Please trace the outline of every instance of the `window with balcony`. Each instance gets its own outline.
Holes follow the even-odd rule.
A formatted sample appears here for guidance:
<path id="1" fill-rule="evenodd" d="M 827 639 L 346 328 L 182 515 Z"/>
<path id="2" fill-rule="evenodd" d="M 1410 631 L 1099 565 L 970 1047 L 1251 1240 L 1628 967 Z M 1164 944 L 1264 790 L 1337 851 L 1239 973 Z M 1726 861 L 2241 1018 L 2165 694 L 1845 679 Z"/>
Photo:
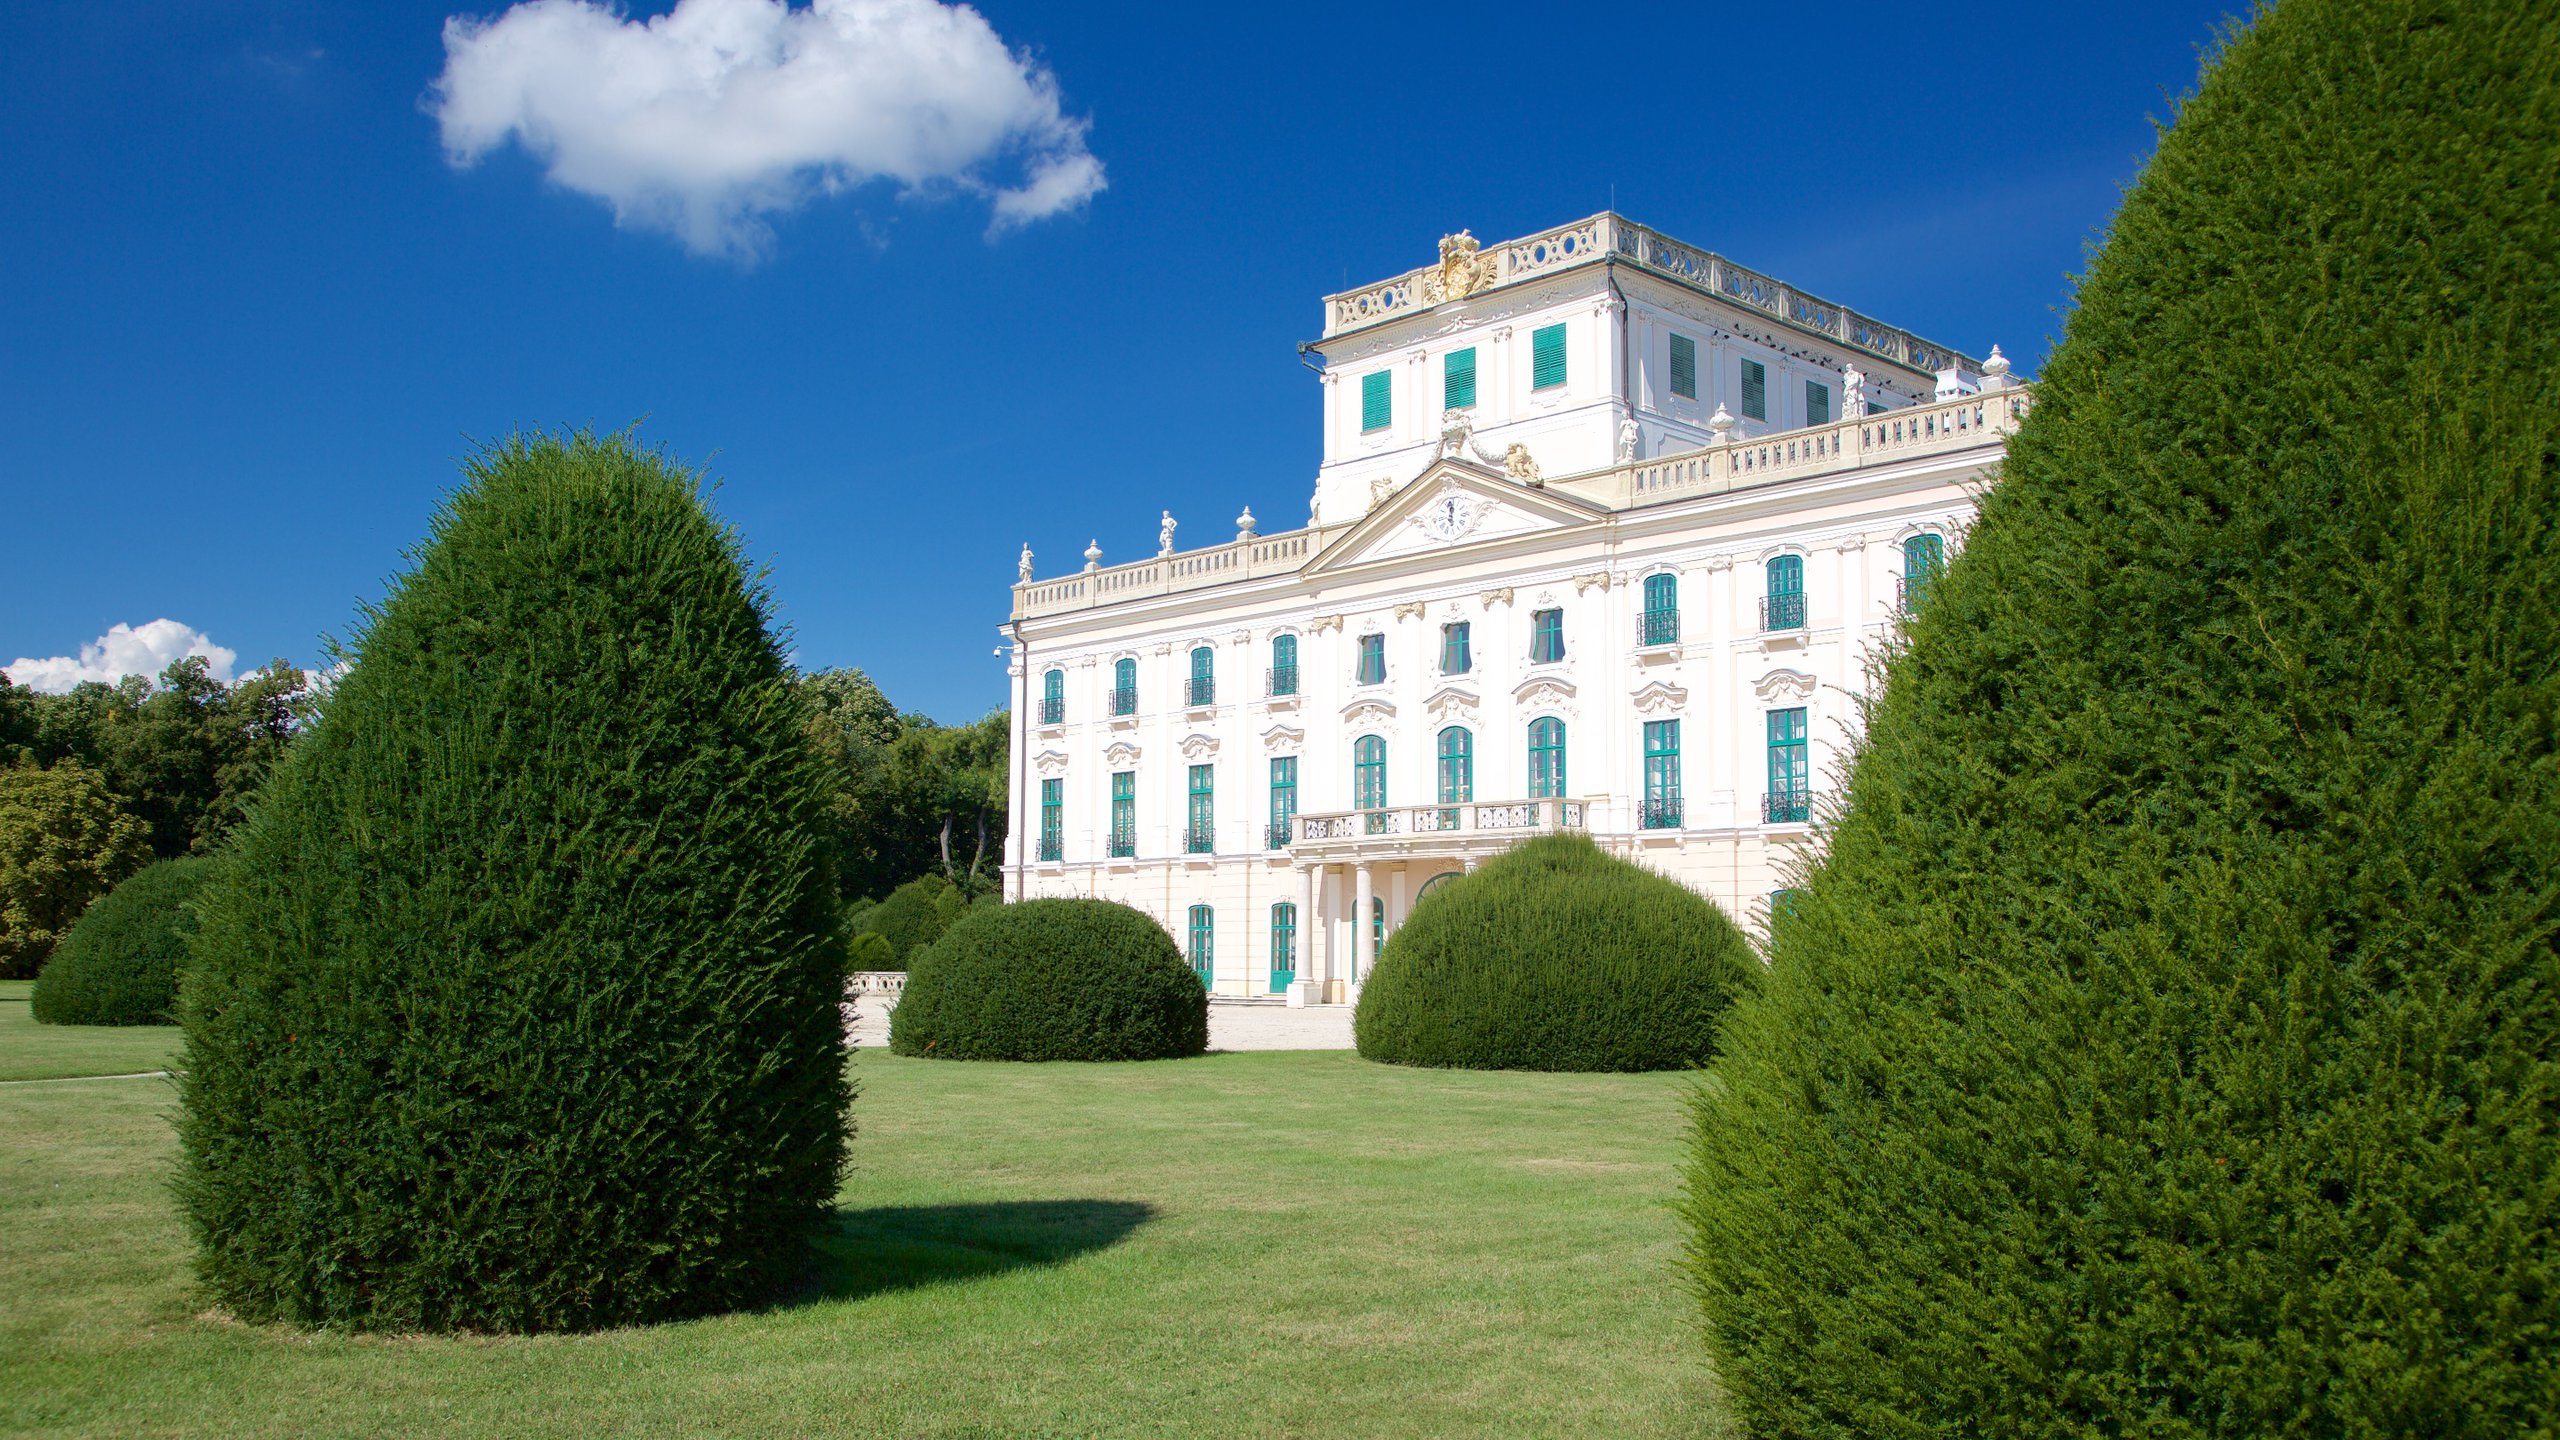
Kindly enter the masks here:
<path id="1" fill-rule="evenodd" d="M 1366 831 L 1373 834 L 1385 832 L 1385 807 L 1387 802 L 1386 743 L 1379 735 L 1358 737 L 1353 747 L 1355 808 L 1367 813 Z"/>
<path id="2" fill-rule="evenodd" d="M 1388 429 L 1392 420 L 1391 372 L 1379 371 L 1364 376 L 1362 380 L 1362 433 L 1372 433 Z"/>
<path id="3" fill-rule="evenodd" d="M 1381 633 L 1358 636 L 1355 683 L 1362 685 L 1383 684 L 1386 679 L 1384 637 Z"/>
<path id="4" fill-rule="evenodd" d="M 1530 656 L 1532 663 L 1557 663 L 1564 658 L 1565 650 L 1561 608 L 1540 610 L 1532 612 L 1532 640 Z"/>
<path id="5" fill-rule="evenodd" d="M 1460 621 L 1443 624 L 1443 641 L 1440 659 L 1440 670 L 1443 675 L 1462 675 L 1471 671 L 1470 622 Z"/>
<path id="6" fill-rule="evenodd" d="M 1669 336 L 1669 386 L 1672 396 L 1692 400 L 1697 398 L 1696 342 L 1689 336 L 1674 333 Z"/>
<path id="7" fill-rule="evenodd" d="M 1297 808 L 1297 756 L 1281 756 L 1270 759 L 1270 791 L 1266 843 L 1268 849 L 1282 849 L 1291 844 Z"/>
<path id="8" fill-rule="evenodd" d="M 1194 647 L 1190 654 L 1190 671 L 1186 697 L 1188 705 L 1201 706 L 1213 704 L 1215 699 L 1214 652 L 1209 646 Z"/>
<path id="9" fill-rule="evenodd" d="M 1536 328 L 1532 333 L 1532 389 L 1541 391 L 1563 386 L 1567 379 L 1567 366 L 1565 341 L 1566 327 L 1561 323 Z"/>
<path id="10" fill-rule="evenodd" d="M 1108 844 L 1108 855 L 1117 858 L 1134 857 L 1135 851 L 1135 771 L 1113 772 L 1111 783 L 1111 823 Z"/>
<path id="11" fill-rule="evenodd" d="M 1677 828 L 1681 825 L 1680 726 L 1679 720 L 1648 721 L 1643 725 L 1644 763 L 1640 824 L 1645 829 Z"/>
<path id="12" fill-rule="evenodd" d="M 1808 730 L 1806 709 L 1800 707 L 1769 711 L 1767 715 L 1767 760 L 1768 790 L 1764 802 L 1765 823 L 1803 823 L 1809 819 L 1810 807 Z"/>
<path id="13" fill-rule="evenodd" d="M 1459 829 L 1460 817 L 1457 807 L 1472 801 L 1472 734 L 1465 727 L 1451 726 L 1439 732 L 1437 744 L 1437 800 L 1444 808 L 1440 814 L 1440 829 L 1447 830 Z"/>
<path id="14" fill-rule="evenodd" d="M 1919 534 L 1904 540 L 1904 573 L 1901 584 L 1901 605 L 1906 614 L 1916 609 L 1927 589 L 1944 568 L 1944 540 L 1935 534 Z"/>
<path id="15" fill-rule="evenodd" d="M 1271 906 L 1270 964 L 1269 985 L 1272 993 L 1284 993 L 1295 980 L 1295 957 L 1298 922 L 1297 907 L 1294 902 L 1282 901 Z"/>
<path id="16" fill-rule="evenodd" d="M 1803 556 L 1783 554 L 1771 558 L 1765 568 L 1767 592 L 1761 603 L 1763 631 L 1778 631 L 1804 628 L 1806 617 Z"/>
<path id="17" fill-rule="evenodd" d="M 1643 606 L 1639 619 L 1639 644 L 1650 646 L 1674 643 L 1680 636 L 1676 576 L 1668 573 L 1659 573 L 1645 577 L 1643 588 Z"/>
<path id="18" fill-rule="evenodd" d="M 1531 799 L 1563 798 L 1566 793 L 1566 726 L 1562 719 L 1542 717 L 1531 722 L 1527 732 L 1529 763 L 1529 795 Z"/>
<path id="19" fill-rule="evenodd" d="M 1208 763 L 1189 766 L 1185 842 L 1186 853 L 1205 854 L 1214 852 L 1214 767 Z"/>
<path id="20" fill-rule="evenodd" d="M 1746 359 L 1740 362 L 1740 395 L 1743 417 L 1764 422 L 1767 418 L 1767 375 L 1765 366 L 1759 362 Z"/>
<path id="21" fill-rule="evenodd" d="M 1044 672 L 1041 705 L 1041 721 L 1045 724 L 1057 724 L 1063 720 L 1064 706 L 1063 691 L 1066 677 L 1063 670 L 1054 668 Z"/>
<path id="22" fill-rule="evenodd" d="M 1477 378 L 1476 351 L 1472 346 L 1447 353 L 1444 357 L 1444 409 L 1466 409 L 1477 404 Z"/>
<path id="23" fill-rule="evenodd" d="M 1189 907 L 1186 959 L 1205 989 L 1212 987 L 1214 976 L 1214 912 L 1210 905 L 1201 904 Z"/>
<path id="24" fill-rule="evenodd" d="M 1115 663 L 1112 696 L 1112 715 L 1117 716 L 1129 716 L 1135 714 L 1137 701 L 1136 662 L 1134 658 L 1122 658 Z"/>
<path id="25" fill-rule="evenodd" d="M 1043 861 L 1056 861 L 1063 858 L 1063 779 L 1049 778 L 1041 781 L 1041 804 L 1038 858 Z"/>
<path id="26" fill-rule="evenodd" d="M 1271 662 L 1267 677 L 1267 695 L 1274 697 L 1293 696 L 1299 693 L 1298 656 L 1298 636 L 1283 634 L 1274 637 L 1271 643 Z"/>

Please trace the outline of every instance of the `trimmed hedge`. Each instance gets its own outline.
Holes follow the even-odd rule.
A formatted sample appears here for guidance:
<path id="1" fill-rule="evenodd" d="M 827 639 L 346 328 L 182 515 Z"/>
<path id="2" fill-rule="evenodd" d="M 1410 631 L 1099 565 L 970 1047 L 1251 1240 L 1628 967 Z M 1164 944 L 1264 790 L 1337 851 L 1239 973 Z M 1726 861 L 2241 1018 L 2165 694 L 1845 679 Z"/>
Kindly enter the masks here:
<path id="1" fill-rule="evenodd" d="M 2280 0 L 2215 56 L 2119 213 L 1966 547 L 1917 613 L 1879 694 L 1827 856 L 1776 933 L 1769 981 L 1729 1019 L 1715 1082 L 1698 1094 L 1686 1206 L 1716 1371 L 1752 1434 L 1796 1436 L 2529 1436 L 2560 1430 L 2560 508 L 2560 38 L 2550 8 L 2470 0 Z"/>
<path id="2" fill-rule="evenodd" d="M 1527 842 L 1433 891 L 1391 937 L 1360 994 L 1354 1025 L 1359 1054 L 1376 1061 L 1427 1066 L 1554 1071 L 1649 1071 L 1702 1065 L 1716 1053 L 1715 1026 L 1737 994 L 1754 984 L 1760 966 L 1745 937 L 1714 903 L 1670 879 L 1603 852 L 1585 836 L 1551 836 Z"/>
<path id="3" fill-rule="evenodd" d="M 1146 914 L 1115 902 L 1087 899 L 1037 899 L 993 906 L 975 906 L 936 943 L 914 956 L 900 1001 L 891 1013 L 890 1047 L 895 1054 L 955 1059 L 1118 1061 L 1201 1055 L 1207 1046 L 1207 994 L 1169 935 Z"/>
<path id="4" fill-rule="evenodd" d="M 179 1192 L 212 1296 L 242 1318 L 392 1329 L 559 1330 L 649 1322 L 754 1302 L 801 1274 L 834 1200 L 847 1138 L 840 937 L 835 920 L 828 785 L 760 588 L 688 473 L 624 438 L 515 439 L 476 456 L 425 546 L 369 622 L 320 719 L 271 778 L 198 906 L 202 924 L 183 991 Z"/>
<path id="5" fill-rule="evenodd" d="M 82 1025 L 175 1024 L 179 968 L 196 922 L 189 904 L 214 871 L 211 859 L 189 857 L 152 863 L 91 904 L 60 943 L 33 985 L 31 1015 L 40 1023 Z"/>
<path id="6" fill-rule="evenodd" d="M 857 932 L 879 935 L 890 946 L 891 960 L 883 969 L 905 969 L 914 954 L 935 942 L 967 909 L 967 901 L 952 883 L 940 875 L 929 874 L 897 886 L 884 900 L 865 909 L 851 927 Z"/>

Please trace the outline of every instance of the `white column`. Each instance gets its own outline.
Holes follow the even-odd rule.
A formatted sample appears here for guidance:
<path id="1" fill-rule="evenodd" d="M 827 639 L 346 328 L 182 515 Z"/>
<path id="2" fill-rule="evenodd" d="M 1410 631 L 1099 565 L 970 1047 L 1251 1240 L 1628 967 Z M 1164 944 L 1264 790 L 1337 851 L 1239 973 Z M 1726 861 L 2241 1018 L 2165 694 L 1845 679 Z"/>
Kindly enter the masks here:
<path id="1" fill-rule="evenodd" d="M 1354 891 L 1351 920 L 1353 960 L 1348 998 L 1356 999 L 1358 987 L 1365 982 L 1375 959 L 1372 922 L 1374 884 L 1371 864 L 1356 861 L 1353 865 Z"/>
<path id="2" fill-rule="evenodd" d="M 1399 863 L 1393 866 L 1390 873 L 1387 911 L 1389 934 L 1400 927 L 1408 908 L 1408 868 L 1406 864 Z"/>
<path id="3" fill-rule="evenodd" d="M 1294 977 L 1286 992 L 1288 1007 L 1300 1008 L 1309 1003 L 1309 991 L 1319 985 L 1315 970 L 1316 943 L 1319 931 L 1315 903 L 1315 867 L 1308 865 L 1296 866 L 1297 890 L 1297 952 L 1293 959 Z"/>

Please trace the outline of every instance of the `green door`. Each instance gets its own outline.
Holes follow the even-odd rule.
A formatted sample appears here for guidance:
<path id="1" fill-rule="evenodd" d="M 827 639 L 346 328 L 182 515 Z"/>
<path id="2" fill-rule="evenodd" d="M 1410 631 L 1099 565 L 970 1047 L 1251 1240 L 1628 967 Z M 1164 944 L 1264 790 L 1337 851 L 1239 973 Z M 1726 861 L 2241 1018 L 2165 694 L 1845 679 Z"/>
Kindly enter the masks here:
<path id="1" fill-rule="evenodd" d="M 1214 968 L 1214 931 L 1212 906 L 1195 905 L 1189 908 L 1189 941 L 1187 958 L 1205 990 L 1212 987 Z"/>
<path id="2" fill-rule="evenodd" d="M 1272 906 L 1269 987 L 1272 993 L 1284 993 L 1294 981 L 1297 920 L 1297 908 L 1294 902 L 1280 902 Z"/>

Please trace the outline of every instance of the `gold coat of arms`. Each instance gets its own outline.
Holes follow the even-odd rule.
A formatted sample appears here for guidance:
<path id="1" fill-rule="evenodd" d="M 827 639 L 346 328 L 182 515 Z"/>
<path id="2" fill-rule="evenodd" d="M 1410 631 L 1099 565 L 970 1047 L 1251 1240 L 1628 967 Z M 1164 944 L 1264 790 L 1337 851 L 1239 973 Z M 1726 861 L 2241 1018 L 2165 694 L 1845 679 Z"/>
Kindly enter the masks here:
<path id="1" fill-rule="evenodd" d="M 1465 229 L 1455 234 L 1442 237 L 1439 243 L 1440 259 L 1434 286 L 1438 293 L 1430 298 L 1432 303 L 1463 298 L 1489 286 L 1492 279 L 1490 262 L 1479 256 L 1479 242 Z"/>

